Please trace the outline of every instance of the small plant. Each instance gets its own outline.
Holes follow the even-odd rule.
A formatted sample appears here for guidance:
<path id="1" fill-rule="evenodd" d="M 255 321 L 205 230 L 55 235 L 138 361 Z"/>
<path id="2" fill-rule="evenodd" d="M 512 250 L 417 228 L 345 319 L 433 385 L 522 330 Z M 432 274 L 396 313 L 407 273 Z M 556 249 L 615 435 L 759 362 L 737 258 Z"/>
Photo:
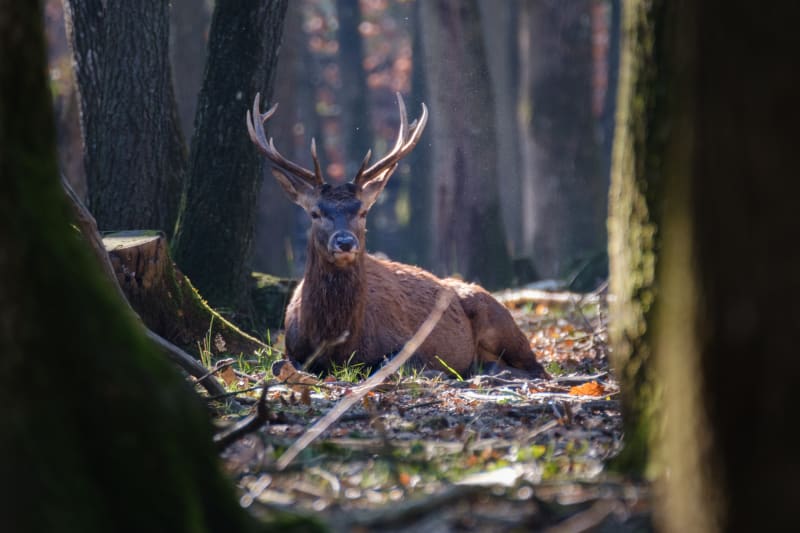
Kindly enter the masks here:
<path id="1" fill-rule="evenodd" d="M 556 361 L 550 361 L 544 366 L 549 374 L 554 377 L 559 376 L 566 374 L 566 370 Z"/>
<path id="2" fill-rule="evenodd" d="M 201 362 L 207 368 L 211 369 L 213 364 L 212 361 L 213 357 L 212 346 L 212 334 L 214 317 L 212 315 L 209 327 L 201 343 L 198 343 L 199 354 Z"/>
<path id="3" fill-rule="evenodd" d="M 454 369 L 438 356 L 436 356 L 436 358 L 442 366 L 444 366 L 446 370 L 453 374 L 458 381 L 463 382 L 464 380 L 462 376 Z"/>
<path id="4" fill-rule="evenodd" d="M 356 383 L 365 379 L 369 373 L 367 368 L 364 363 L 359 363 L 351 364 L 356 352 L 353 352 L 347 362 L 341 365 L 333 364 L 332 368 L 332 372 L 335 378 L 339 381 L 351 383 Z"/>

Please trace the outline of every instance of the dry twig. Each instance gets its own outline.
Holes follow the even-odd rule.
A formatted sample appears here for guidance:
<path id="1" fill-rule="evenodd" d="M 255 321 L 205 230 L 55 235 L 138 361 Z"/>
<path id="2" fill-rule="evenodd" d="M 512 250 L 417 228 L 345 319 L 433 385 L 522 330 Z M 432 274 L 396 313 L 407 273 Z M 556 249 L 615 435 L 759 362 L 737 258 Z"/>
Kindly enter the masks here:
<path id="1" fill-rule="evenodd" d="M 248 434 L 256 431 L 268 422 L 270 414 L 266 401 L 266 395 L 269 387 L 264 383 L 256 408 L 256 412 L 247 416 L 236 423 L 230 428 L 214 436 L 214 442 L 219 452 L 223 451 L 234 442 Z"/>

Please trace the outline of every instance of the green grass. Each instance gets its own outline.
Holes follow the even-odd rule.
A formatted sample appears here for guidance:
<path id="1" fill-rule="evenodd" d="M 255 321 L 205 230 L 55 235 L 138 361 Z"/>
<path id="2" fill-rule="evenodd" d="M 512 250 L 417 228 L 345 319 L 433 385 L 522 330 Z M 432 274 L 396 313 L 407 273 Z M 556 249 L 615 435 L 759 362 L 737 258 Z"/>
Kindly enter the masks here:
<path id="1" fill-rule="evenodd" d="M 367 378 L 369 374 L 369 370 L 364 363 L 352 363 L 352 360 L 355 355 L 354 351 L 346 363 L 340 365 L 333 363 L 331 370 L 334 377 L 339 381 L 350 383 L 357 383 Z"/>

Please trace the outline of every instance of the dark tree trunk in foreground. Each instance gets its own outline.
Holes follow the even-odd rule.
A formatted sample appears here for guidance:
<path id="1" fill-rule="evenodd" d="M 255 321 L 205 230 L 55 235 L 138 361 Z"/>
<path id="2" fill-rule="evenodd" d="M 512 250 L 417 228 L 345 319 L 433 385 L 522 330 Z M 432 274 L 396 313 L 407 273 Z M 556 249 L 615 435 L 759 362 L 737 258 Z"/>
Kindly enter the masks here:
<path id="1" fill-rule="evenodd" d="M 797 341 L 800 254 L 797 247 L 796 197 L 783 184 L 786 176 L 797 174 L 796 136 L 798 83 L 788 76 L 800 42 L 795 22 L 799 13 L 795 4 L 756 9 L 745 3 L 641 1 L 625 2 L 624 26 L 627 33 L 622 62 L 619 125 L 615 142 L 611 226 L 612 289 L 617 298 L 613 317 L 616 360 L 626 395 L 626 440 L 632 432 L 651 444 L 650 466 L 668 468 L 658 502 L 660 527 L 666 531 L 745 531 L 790 529 L 796 521 L 796 480 L 800 472 L 789 409 L 796 403 L 796 376 L 800 375 Z M 653 394 L 653 381 L 662 392 L 661 402 Z M 659 402 L 664 412 L 652 409 Z"/>
<path id="2" fill-rule="evenodd" d="M 65 4 L 66 21 L 71 43 L 80 98 L 85 163 L 89 193 L 89 206 L 101 230 L 134 229 L 159 229 L 171 235 L 174 228 L 186 165 L 185 145 L 177 118 L 168 53 L 169 26 L 167 1 L 149 0 L 140 2 L 83 0 L 68 0 Z"/>
<path id="3" fill-rule="evenodd" d="M 257 525 L 238 505 L 216 459 L 207 415 L 196 397 L 145 338 L 134 317 L 126 311 L 84 243 L 70 226 L 69 210 L 58 179 L 53 122 L 47 83 L 40 3 L 0 0 L 0 209 L 0 343 L 0 415 L 4 425 L 0 442 L 0 515 L 8 531 L 176 531 L 255 531 Z"/>
<path id="4" fill-rule="evenodd" d="M 430 124 L 421 141 L 433 144 L 433 240 L 432 247 L 436 271 L 440 273 L 458 272 L 467 279 L 478 281 L 488 287 L 495 288 L 506 285 L 511 280 L 511 265 L 501 213 L 496 172 L 496 140 L 494 122 L 494 106 L 476 1 L 433 0 L 420 2 L 423 52 L 431 109 Z"/>
<path id="5" fill-rule="evenodd" d="M 523 168 L 523 233 L 525 251 L 532 259 L 539 274 L 547 278 L 566 276 L 582 261 L 603 252 L 606 246 L 607 180 L 602 171 L 599 146 L 595 139 L 595 121 L 592 115 L 592 53 L 591 0 L 521 2 L 521 57 L 522 65 L 519 113 Z"/>
<path id="6" fill-rule="evenodd" d="M 183 271 L 214 307 L 242 307 L 248 294 L 249 272 L 256 211 L 256 201 L 262 178 L 262 157 L 249 140 L 244 120 L 246 110 L 250 108 L 256 92 L 262 92 L 262 105 L 271 105 L 271 93 L 287 4 L 286 0 L 261 1 L 242 0 L 217 3 L 212 20 L 209 42 L 209 52 L 205 78 L 199 99 L 187 186 L 173 246 L 175 260 Z"/>

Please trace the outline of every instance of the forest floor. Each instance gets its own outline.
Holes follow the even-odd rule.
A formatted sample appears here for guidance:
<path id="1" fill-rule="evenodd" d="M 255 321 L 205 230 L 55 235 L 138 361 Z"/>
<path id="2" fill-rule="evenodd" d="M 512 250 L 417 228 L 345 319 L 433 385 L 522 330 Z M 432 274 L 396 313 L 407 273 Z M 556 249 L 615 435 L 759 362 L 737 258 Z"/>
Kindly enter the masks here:
<path id="1" fill-rule="evenodd" d="M 271 420 L 263 427 L 234 441 L 222 454 L 225 467 L 239 489 L 242 504 L 258 515 L 278 509 L 316 517 L 335 531 L 638 531 L 651 529 L 650 487 L 610 473 L 605 465 L 620 449 L 622 433 L 617 381 L 609 371 L 607 340 L 607 311 L 602 294 L 540 293 L 536 290 L 500 294 L 553 379 L 525 380 L 501 375 L 468 377 L 417 374 L 402 371 L 363 397 L 315 439 L 282 471 L 277 466 L 280 456 L 321 417 L 356 390 L 365 373 L 354 367 L 340 369 L 333 378 L 292 385 L 272 375 L 268 363 L 280 355 L 280 338 L 275 339 L 276 350 L 254 360 L 238 359 L 219 373 L 231 390 L 250 390 L 236 395 L 241 404 L 256 404 L 264 379 L 268 386 L 264 399 Z M 217 419 L 220 426 L 229 426 L 239 417 L 228 414 Z"/>

